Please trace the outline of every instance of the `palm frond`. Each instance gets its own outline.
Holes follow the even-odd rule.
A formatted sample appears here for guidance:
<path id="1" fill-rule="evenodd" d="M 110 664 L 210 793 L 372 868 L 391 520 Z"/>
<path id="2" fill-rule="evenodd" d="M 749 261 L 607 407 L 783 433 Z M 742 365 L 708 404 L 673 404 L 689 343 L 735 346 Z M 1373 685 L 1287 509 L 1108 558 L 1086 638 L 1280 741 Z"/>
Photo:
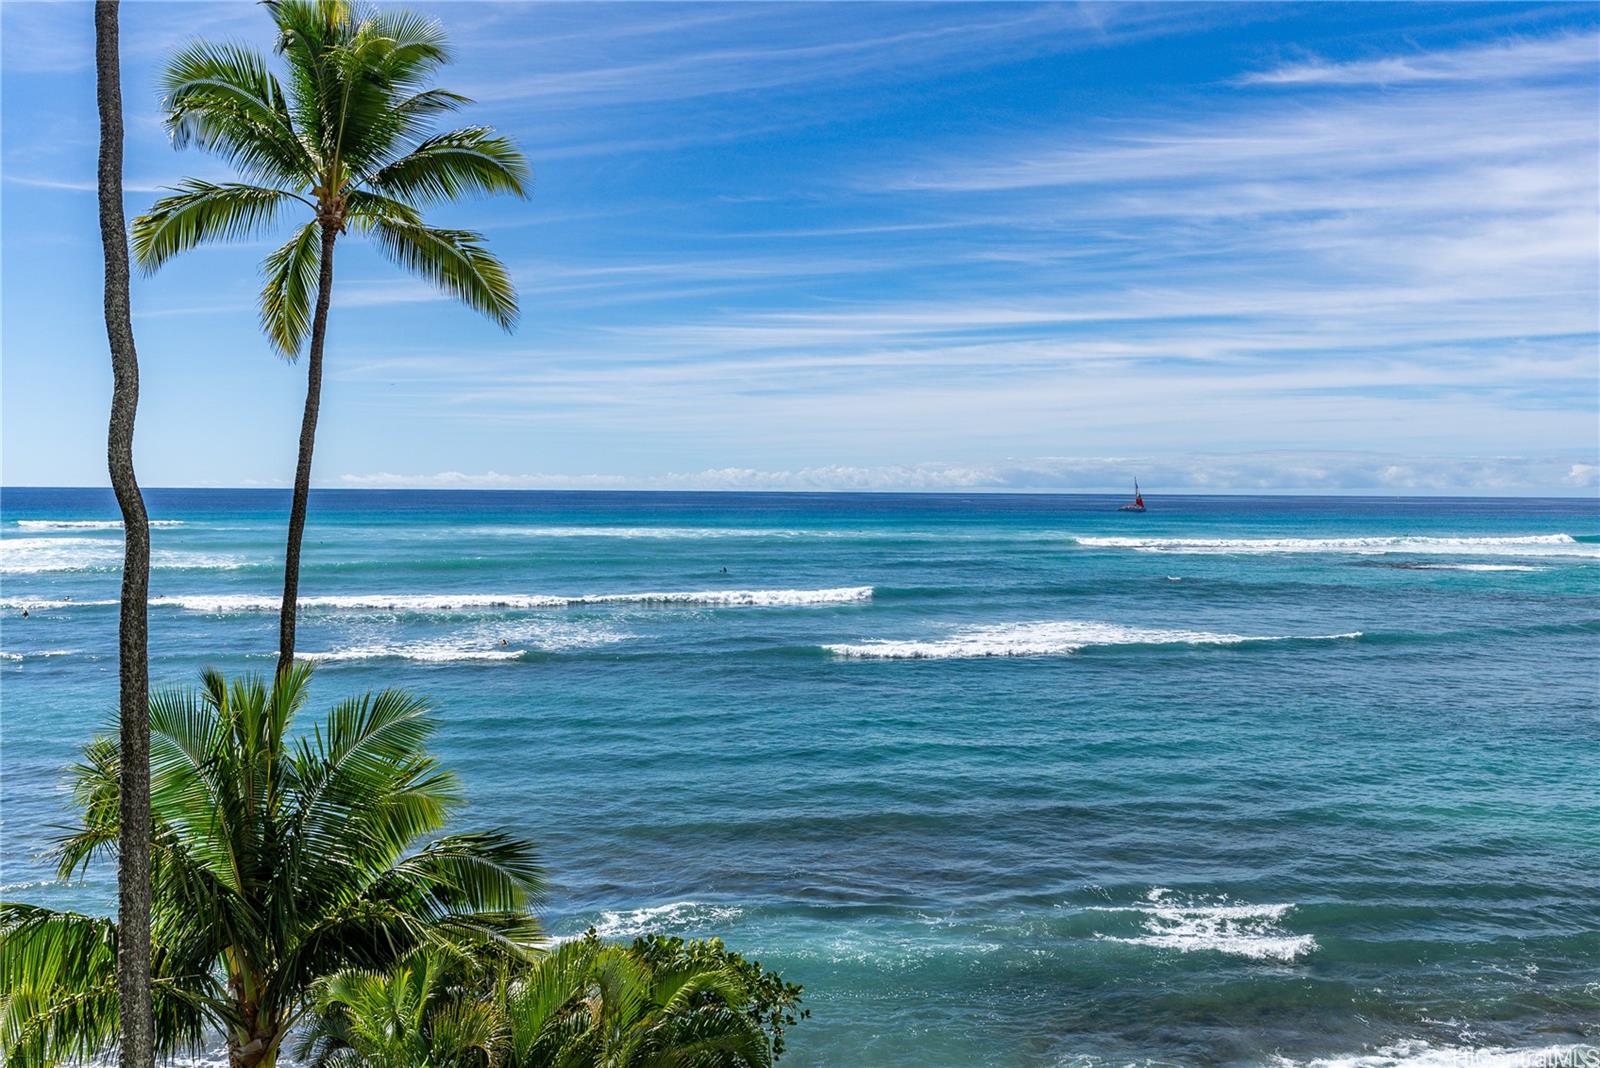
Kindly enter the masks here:
<path id="1" fill-rule="evenodd" d="M 372 223 L 372 233 L 380 249 L 399 265 L 424 277 L 466 305 L 491 319 L 507 331 L 513 329 L 519 315 L 514 286 L 504 265 L 484 247 L 482 235 L 469 231 L 438 228 L 381 219 Z"/>
<path id="2" fill-rule="evenodd" d="M 262 328 L 275 349 L 286 359 L 296 359 L 309 332 L 320 278 L 320 262 L 323 227 L 314 219 L 297 230 L 286 243 L 267 257 L 262 268 L 266 281 L 262 291 L 260 316 Z"/>
<path id="3" fill-rule="evenodd" d="M 0 905 L 0 1047 L 8 1064 L 46 1066 L 69 1060 L 87 1060 L 110 1048 L 118 1037 L 119 1021 L 115 968 L 116 930 L 110 920 L 13 903 Z"/>
<path id="4" fill-rule="evenodd" d="M 340 855 L 359 859 L 378 870 L 399 859 L 409 843 L 440 828 L 463 799 L 454 777 L 440 772 L 424 749 L 435 728 L 426 717 L 427 702 L 401 691 L 391 690 L 340 702 L 310 739 L 303 739 L 293 759 L 296 787 L 293 847 L 304 853 L 310 878 L 319 864 Z"/>
<path id="5" fill-rule="evenodd" d="M 288 98 L 262 55 L 241 46 L 198 42 L 179 52 L 168 65 L 161 82 L 165 91 L 165 122 L 178 148 L 194 142 L 221 155 L 252 174 L 280 183 L 306 184 L 318 172 L 318 160 L 312 146 L 305 144 L 291 117 Z"/>
<path id="6" fill-rule="evenodd" d="M 506 138 L 497 136 L 487 127 L 470 127 L 438 135 L 423 142 L 405 156 L 385 166 L 370 178 L 373 189 L 387 196 L 414 203 L 427 203 L 455 200 L 471 194 L 507 193 L 525 197 L 529 171 L 526 159 Z"/>
<path id="7" fill-rule="evenodd" d="M 399 885 L 425 890 L 443 914 L 513 913 L 526 910 L 543 898 L 546 888 L 544 868 L 537 861 L 533 845 L 526 840 L 500 831 L 468 832 L 439 839 L 396 864 L 391 873 Z"/>
<path id="8" fill-rule="evenodd" d="M 148 212 L 135 218 L 132 228 L 133 249 L 141 265 L 152 271 L 173 256 L 210 241 L 236 240 L 255 236 L 275 223 L 280 209 L 292 199 L 310 204 L 296 194 L 279 189 L 240 183 L 214 183 L 193 178 L 181 181 L 171 194 L 158 199 Z"/>
<path id="9" fill-rule="evenodd" d="M 82 760 L 70 769 L 69 779 L 72 796 L 82 815 L 79 827 L 55 843 L 55 852 L 58 862 L 57 876 L 64 881 L 69 880 L 98 856 L 116 852 L 120 834 L 120 748 L 110 737 L 98 737 L 85 745 Z"/>

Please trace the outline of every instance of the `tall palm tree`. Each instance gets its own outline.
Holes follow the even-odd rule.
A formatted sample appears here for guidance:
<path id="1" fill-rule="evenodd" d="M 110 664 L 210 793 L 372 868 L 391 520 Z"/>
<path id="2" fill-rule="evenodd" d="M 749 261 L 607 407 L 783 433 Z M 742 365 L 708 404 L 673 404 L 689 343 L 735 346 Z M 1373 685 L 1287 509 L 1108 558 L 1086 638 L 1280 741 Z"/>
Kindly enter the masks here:
<path id="1" fill-rule="evenodd" d="M 225 1034 L 232 1068 L 273 1068 L 288 1032 L 310 1012 L 319 981 L 348 968 L 387 970 L 425 948 L 460 955 L 524 955 L 540 938 L 531 910 L 543 887 L 530 844 L 497 831 L 425 839 L 442 828 L 463 799 L 457 782 L 425 750 L 432 727 L 421 701 L 394 690 L 343 701 L 312 731 L 291 739 L 292 723 L 305 701 L 309 667 L 297 664 L 268 687 L 258 677 L 233 681 L 209 671 L 200 692 L 160 692 L 150 701 L 155 1044 L 164 1055 L 195 1050 L 207 1034 Z M 48 1065 L 100 1055 L 118 1043 L 118 991 L 107 966 L 122 934 L 111 921 L 23 905 L 0 905 L 0 1050 L 11 1065 Z M 65 879 L 117 842 L 121 817 L 117 744 L 107 737 L 88 745 L 72 782 L 82 821 L 60 845 L 60 873 Z"/>
<path id="2" fill-rule="evenodd" d="M 276 350 L 293 361 L 310 334 L 307 387 L 288 533 L 277 670 L 286 671 L 293 660 L 300 560 L 320 399 L 327 321 L 333 285 L 335 243 L 346 233 L 365 235 L 401 267 L 419 274 L 510 331 L 519 311 L 509 275 L 475 232 L 425 225 L 421 208 L 476 193 L 525 195 L 527 162 L 509 141 L 483 126 L 430 134 L 433 119 L 471 102 L 465 97 L 427 84 L 448 58 L 443 32 L 435 21 L 398 11 L 364 12 L 341 0 L 266 0 L 278 32 L 276 50 L 287 71 L 286 89 L 262 55 L 244 47 L 198 42 L 176 55 L 164 75 L 166 123 L 179 147 L 192 142 L 224 157 L 240 170 L 247 181 L 218 183 L 188 178 L 134 222 L 134 246 L 141 264 L 152 271 L 173 256 L 208 241 L 248 239 L 274 226 L 288 210 L 304 217 L 286 243 L 264 260 L 261 325 Z"/>
<path id="3" fill-rule="evenodd" d="M 108 472 L 123 519 L 125 545 L 119 611 L 119 732 L 122 753 L 120 792 L 130 818 L 122 823 L 119 853 L 118 910 L 121 938 L 115 964 L 121 1005 L 121 1047 L 123 1068 L 148 1068 L 153 1062 L 150 971 L 150 883 L 148 669 L 147 597 L 150 560 L 149 522 L 134 468 L 132 450 L 139 389 L 138 363 L 130 313 L 128 236 L 123 205 L 123 124 L 120 87 L 119 16 L 117 0 L 98 0 L 95 9 L 97 101 L 101 128 L 97 176 L 99 213 L 104 259 L 104 314 L 113 371 L 113 389 L 108 431 Z"/>

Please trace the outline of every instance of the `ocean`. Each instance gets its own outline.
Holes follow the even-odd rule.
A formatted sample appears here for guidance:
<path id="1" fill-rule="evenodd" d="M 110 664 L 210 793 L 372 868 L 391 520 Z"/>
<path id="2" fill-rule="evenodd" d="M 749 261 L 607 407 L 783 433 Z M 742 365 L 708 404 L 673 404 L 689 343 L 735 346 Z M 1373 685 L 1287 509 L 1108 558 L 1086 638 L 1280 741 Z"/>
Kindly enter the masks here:
<path id="1" fill-rule="evenodd" d="M 468 826 L 505 825 L 536 838 L 554 879 L 544 923 L 553 935 L 713 934 L 805 986 L 812 1017 L 794 1030 L 783 1065 L 903 1068 L 1158 1065 L 1338 1066 L 1584 1064 L 1580 1044 L 1600 1041 L 1600 504 L 1595 501 L 1151 496 L 1148 514 L 1117 513 L 1118 498 L 1087 496 L 378 492 L 314 493 L 306 544 L 300 650 L 318 659 L 311 712 L 355 691 L 398 685 L 429 696 L 442 724 L 435 748 L 469 788 Z M 108 867 L 63 888 L 41 855 L 70 811 L 60 783 L 80 744 L 114 716 L 119 532 L 109 491 L 6 489 L 0 497 L 0 801 L 4 896 L 61 907 L 109 909 L 115 888 Z M 265 674 L 273 667 L 286 493 L 164 490 L 148 493 L 155 528 L 150 641 L 156 685 L 193 684 L 203 666 Z"/>

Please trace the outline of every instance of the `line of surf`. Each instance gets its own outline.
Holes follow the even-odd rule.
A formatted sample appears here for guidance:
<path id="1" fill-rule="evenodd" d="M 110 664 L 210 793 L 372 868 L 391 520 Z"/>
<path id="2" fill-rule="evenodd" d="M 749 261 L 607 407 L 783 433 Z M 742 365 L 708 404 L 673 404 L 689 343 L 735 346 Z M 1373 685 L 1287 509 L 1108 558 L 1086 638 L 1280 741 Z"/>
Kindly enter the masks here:
<path id="1" fill-rule="evenodd" d="M 1094 646 L 1155 645 L 1232 646 L 1256 643 L 1308 640 L 1322 641 L 1361 638 L 1361 631 L 1318 635 L 1250 635 L 1192 630 L 1139 627 L 1093 621 L 1039 621 L 964 627 L 942 638 L 916 639 L 874 639 L 860 642 L 823 645 L 826 650 L 846 659 L 964 659 L 998 657 L 1031 657 L 1069 655 Z"/>
<path id="2" fill-rule="evenodd" d="M 513 611 L 609 604 L 680 605 L 715 607 L 785 607 L 865 602 L 873 597 L 871 585 L 815 589 L 777 589 L 674 591 L 651 591 L 574 595 L 468 593 L 454 594 L 365 594 L 310 596 L 299 599 L 301 610 L 414 612 Z M 155 597 L 149 603 L 154 607 L 169 607 L 214 614 L 277 611 L 281 600 L 273 595 L 241 594 L 198 594 Z"/>
<path id="3" fill-rule="evenodd" d="M 23 530 L 121 530 L 124 526 L 122 520 L 58 519 L 20 519 L 15 522 L 16 527 Z M 186 524 L 182 520 L 160 519 L 152 519 L 148 521 L 149 527 L 159 529 L 180 527 Z"/>
<path id="4" fill-rule="evenodd" d="M 118 538 L 97 538 L 74 535 L 13 537 L 0 539 L 0 574 L 121 570 L 124 543 Z M 249 566 L 249 562 L 234 556 L 181 550 L 156 549 L 152 552 L 151 567 L 165 570 L 230 570 Z"/>
<path id="5" fill-rule="evenodd" d="M 1369 536 L 1306 538 L 1220 538 L 1112 536 L 1078 536 L 1070 539 L 1080 547 L 1128 550 L 1153 553 L 1265 555 L 1300 554 L 1382 555 L 1396 553 L 1459 556 L 1569 557 L 1600 559 L 1600 546 L 1580 541 L 1567 533 L 1513 536 Z"/>

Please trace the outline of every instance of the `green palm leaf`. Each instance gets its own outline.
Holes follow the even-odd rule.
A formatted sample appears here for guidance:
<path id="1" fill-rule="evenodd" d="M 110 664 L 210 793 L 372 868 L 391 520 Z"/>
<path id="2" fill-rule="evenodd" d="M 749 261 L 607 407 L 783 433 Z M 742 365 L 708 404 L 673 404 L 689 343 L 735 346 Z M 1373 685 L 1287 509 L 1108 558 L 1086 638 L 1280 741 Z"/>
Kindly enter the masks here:
<path id="1" fill-rule="evenodd" d="M 515 327 L 519 312 L 515 291 L 504 265 L 484 248 L 482 235 L 469 231 L 438 228 L 381 219 L 373 221 L 372 231 L 381 251 L 402 266 L 428 279 L 444 291 L 493 320 L 508 331 Z"/>
<path id="2" fill-rule="evenodd" d="M 166 124 L 178 148 L 193 142 L 226 158 L 243 169 L 263 179 L 294 183 L 316 170 L 319 161 L 294 126 L 286 96 L 261 55 L 243 47 L 199 42 L 178 53 L 169 64 L 162 81 L 166 96 Z"/>
<path id="3" fill-rule="evenodd" d="M 523 956 L 541 937 L 531 910 L 543 891 L 542 873 L 528 842 L 500 832 L 470 832 L 429 840 L 462 805 L 462 791 L 425 749 L 433 730 L 425 702 L 394 689 L 341 702 L 295 744 L 294 721 L 305 701 L 310 668 L 299 664 L 273 681 L 206 674 L 199 692 L 159 692 L 151 698 L 152 925 L 159 1039 L 168 1051 L 198 1041 L 207 1028 L 226 1034 L 231 1048 L 274 1049 L 311 1007 L 317 981 L 350 967 L 385 971 L 428 947 L 454 960 Z M 45 1065 L 98 1055 L 117 1039 L 113 922 L 9 904 L 0 908 L 0 1047 L 8 1063 Z M 72 781 L 83 822 L 61 844 L 61 874 L 69 876 L 115 843 L 119 816 L 117 744 L 102 738 L 90 743 Z M 474 1050 L 490 1040 L 478 1016 L 465 1009 L 440 1017 L 441 1025 Z"/>
<path id="4" fill-rule="evenodd" d="M 143 266 L 153 271 L 174 255 L 207 242 L 244 239 L 256 236 L 271 226 L 286 202 L 296 200 L 307 203 L 303 198 L 283 190 L 238 183 L 215 183 L 194 179 L 184 179 L 172 194 L 158 199 L 149 212 L 136 218 L 132 228 L 134 254 Z"/>
<path id="5" fill-rule="evenodd" d="M 369 179 L 373 189 L 395 199 L 416 203 L 425 203 L 456 200 L 471 194 L 507 193 L 523 197 L 529 173 L 526 159 L 508 140 L 483 127 L 471 127 L 428 138 L 406 155 L 379 170 Z"/>
<path id="6" fill-rule="evenodd" d="M 319 279 L 322 227 L 314 220 L 301 226 L 288 241 L 268 257 L 262 266 L 266 281 L 262 292 L 260 316 L 263 330 L 279 353 L 290 360 L 297 356 L 311 327 L 312 311 Z"/>

